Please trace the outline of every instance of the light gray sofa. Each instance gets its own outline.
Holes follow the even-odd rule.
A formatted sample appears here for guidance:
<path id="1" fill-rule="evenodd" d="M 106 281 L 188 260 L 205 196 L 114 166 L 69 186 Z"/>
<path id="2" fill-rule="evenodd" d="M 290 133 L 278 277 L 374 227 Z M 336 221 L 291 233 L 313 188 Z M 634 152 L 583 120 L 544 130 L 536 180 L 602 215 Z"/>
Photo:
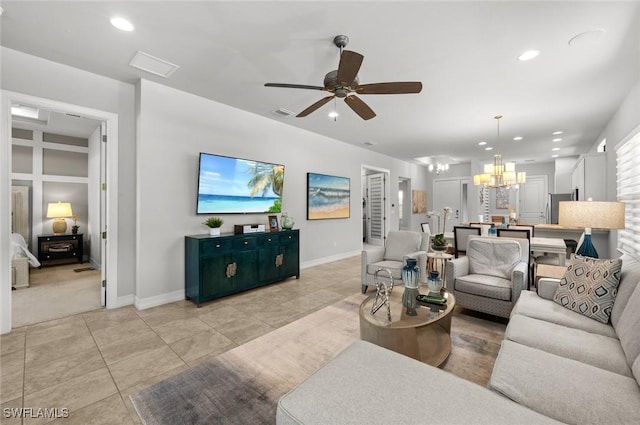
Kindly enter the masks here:
<path id="1" fill-rule="evenodd" d="M 551 300 L 558 282 L 551 279 L 541 279 L 539 294 L 524 290 L 514 308 L 487 389 L 415 360 L 363 341 L 357 341 L 300 385 L 281 398 L 277 406 L 276 421 L 277 425 L 308 424 L 522 424 L 568 423 L 573 424 L 640 424 L 640 262 L 624 255 L 621 278 L 609 324 L 601 323 L 564 308 Z"/>

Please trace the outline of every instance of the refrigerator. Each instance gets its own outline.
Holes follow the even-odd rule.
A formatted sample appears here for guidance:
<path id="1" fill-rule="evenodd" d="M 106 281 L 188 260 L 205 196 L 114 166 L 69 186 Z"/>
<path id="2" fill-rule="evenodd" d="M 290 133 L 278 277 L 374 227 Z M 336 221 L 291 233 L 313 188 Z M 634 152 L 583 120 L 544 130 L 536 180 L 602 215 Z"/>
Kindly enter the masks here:
<path id="1" fill-rule="evenodd" d="M 578 189 L 574 189 L 571 193 L 565 193 L 555 194 L 549 193 L 549 198 L 547 203 L 546 220 L 546 224 L 558 224 L 559 202 L 564 201 L 574 201 L 578 199 Z"/>

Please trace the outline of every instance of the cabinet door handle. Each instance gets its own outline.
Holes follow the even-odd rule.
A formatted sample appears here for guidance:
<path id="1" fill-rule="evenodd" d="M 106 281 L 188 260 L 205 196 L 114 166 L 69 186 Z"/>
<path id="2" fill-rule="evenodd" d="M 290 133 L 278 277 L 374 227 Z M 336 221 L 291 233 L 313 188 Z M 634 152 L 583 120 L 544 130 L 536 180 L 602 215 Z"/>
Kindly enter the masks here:
<path id="1" fill-rule="evenodd" d="M 248 245 L 248 241 L 244 241 L 244 244 L 247 245 Z"/>
<path id="2" fill-rule="evenodd" d="M 216 248 L 220 248 L 220 245 L 218 244 L 217 243 Z"/>
<path id="3" fill-rule="evenodd" d="M 227 265 L 226 272 L 226 277 L 229 278 L 233 277 L 236 275 L 237 271 L 237 263 L 233 262 L 235 263 L 230 263 Z"/>

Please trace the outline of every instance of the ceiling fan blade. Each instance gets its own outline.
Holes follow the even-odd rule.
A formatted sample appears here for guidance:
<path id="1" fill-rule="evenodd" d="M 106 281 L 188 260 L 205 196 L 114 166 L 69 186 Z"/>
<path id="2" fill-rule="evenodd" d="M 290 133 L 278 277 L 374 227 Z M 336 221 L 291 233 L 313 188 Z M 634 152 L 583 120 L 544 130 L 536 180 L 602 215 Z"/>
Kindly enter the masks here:
<path id="1" fill-rule="evenodd" d="M 338 83 L 344 86 L 351 86 L 357 75 L 363 60 L 363 55 L 352 51 L 344 50 L 341 55 L 337 75 Z"/>
<path id="2" fill-rule="evenodd" d="M 345 98 L 345 101 L 350 108 L 360 116 L 363 120 L 368 120 L 376 116 L 375 112 L 363 101 L 359 98 L 354 95 L 352 95 Z"/>
<path id="3" fill-rule="evenodd" d="M 291 88 L 302 89 L 321 90 L 325 90 L 325 88 L 320 86 L 302 85 L 297 84 L 275 83 L 265 83 L 264 87 L 270 87 Z"/>
<path id="4" fill-rule="evenodd" d="M 316 102 L 298 114 L 296 117 L 304 117 L 315 111 L 335 97 L 335 96 L 331 95 L 333 96 L 328 96 Z"/>
<path id="5" fill-rule="evenodd" d="M 422 82 L 387 82 L 385 83 L 376 83 L 360 85 L 355 89 L 356 93 L 361 94 L 397 94 L 420 93 L 422 89 Z"/>

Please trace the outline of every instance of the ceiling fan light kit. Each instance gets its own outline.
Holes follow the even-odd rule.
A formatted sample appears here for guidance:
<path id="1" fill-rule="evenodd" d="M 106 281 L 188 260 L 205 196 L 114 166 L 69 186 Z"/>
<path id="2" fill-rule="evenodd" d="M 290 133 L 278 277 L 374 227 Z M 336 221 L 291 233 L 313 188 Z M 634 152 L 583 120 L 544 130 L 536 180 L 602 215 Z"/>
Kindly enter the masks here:
<path id="1" fill-rule="evenodd" d="M 348 43 L 349 39 L 346 35 L 338 35 L 332 41 L 340 50 L 340 62 L 337 70 L 331 71 L 324 76 L 323 86 L 317 86 L 282 83 L 266 83 L 265 87 L 293 88 L 326 91 L 332 94 L 317 101 L 298 114 L 297 117 L 306 117 L 333 99 L 342 98 L 349 107 L 364 120 L 368 120 L 376 116 L 375 112 L 355 94 L 365 95 L 370 94 L 399 94 L 420 93 L 422 89 L 422 82 L 394 82 L 376 83 L 360 85 L 357 75 L 364 59 L 362 54 L 344 49 Z"/>

